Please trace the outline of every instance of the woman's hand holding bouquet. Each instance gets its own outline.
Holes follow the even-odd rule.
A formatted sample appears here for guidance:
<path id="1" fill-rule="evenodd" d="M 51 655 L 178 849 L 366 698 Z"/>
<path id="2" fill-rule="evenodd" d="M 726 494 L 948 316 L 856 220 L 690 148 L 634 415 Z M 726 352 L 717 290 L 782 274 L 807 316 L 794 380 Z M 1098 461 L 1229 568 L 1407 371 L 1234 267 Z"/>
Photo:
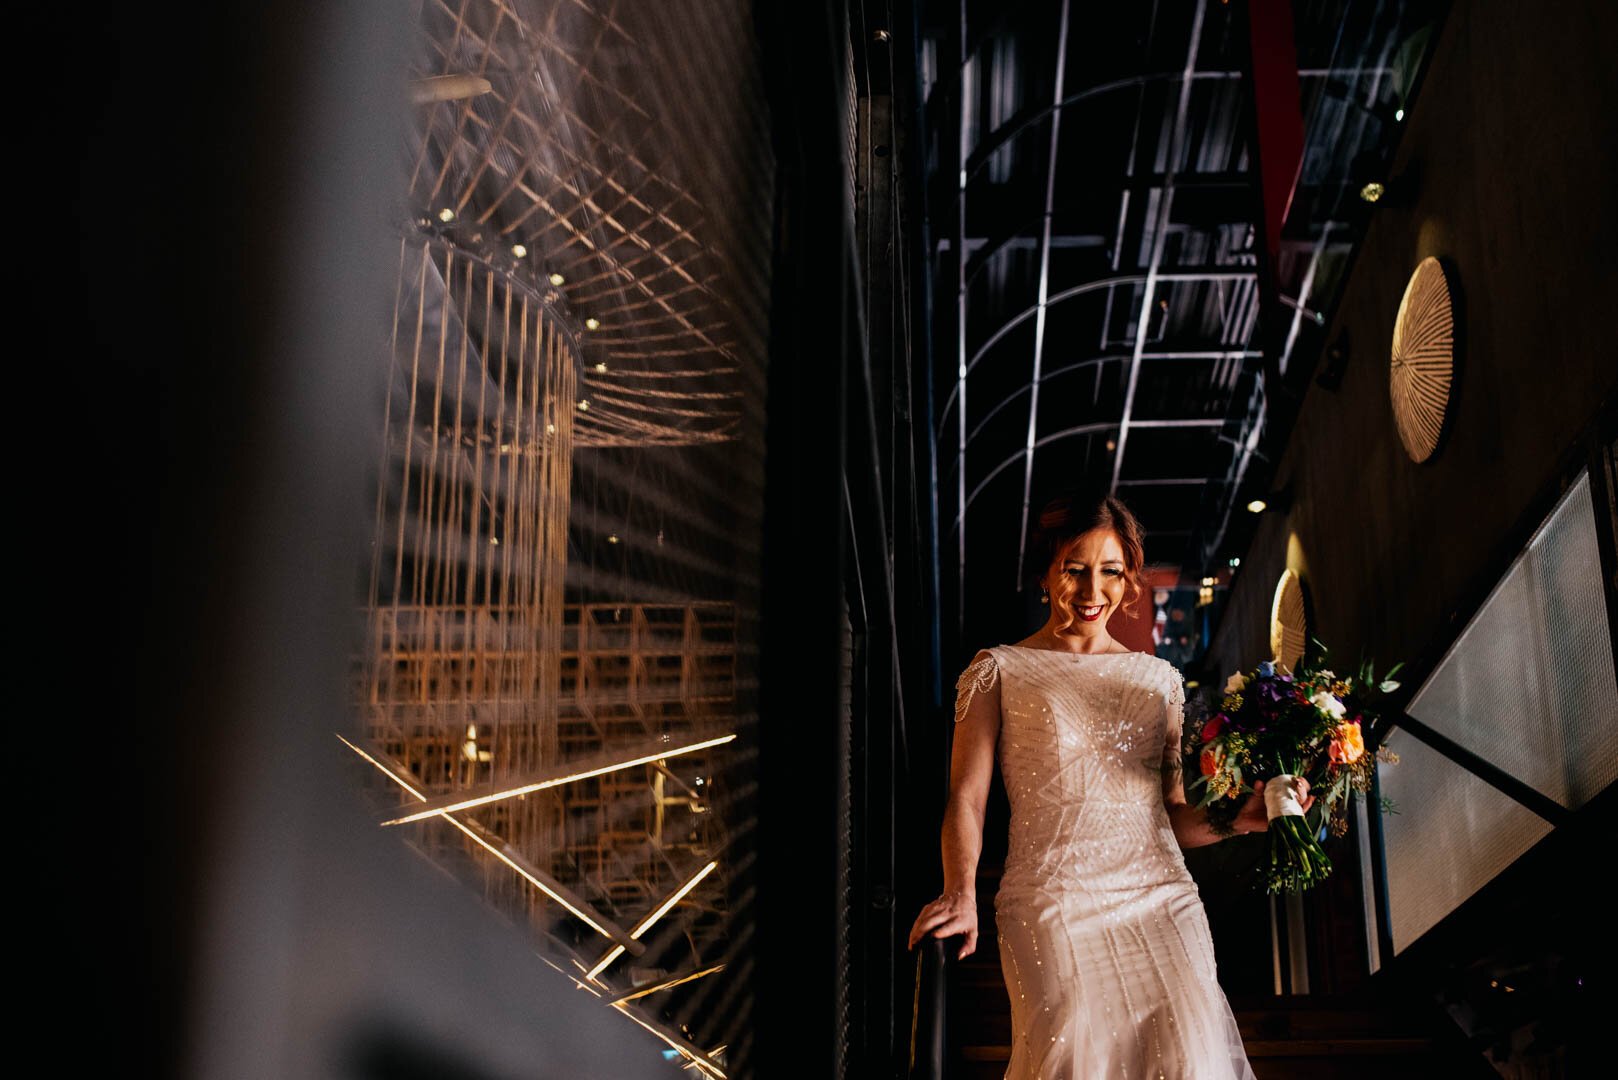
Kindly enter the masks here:
<path id="1" fill-rule="evenodd" d="M 1229 676 L 1220 709 L 1204 725 L 1193 743 L 1201 773 L 1187 785 L 1188 795 L 1201 789 L 1195 804 L 1207 809 L 1211 825 L 1224 835 L 1260 830 L 1269 832 L 1268 892 L 1299 892 L 1327 878 L 1332 866 L 1319 841 L 1347 832 L 1347 805 L 1354 791 L 1369 794 L 1376 760 L 1397 761 L 1397 755 L 1377 748 L 1381 734 L 1378 715 L 1368 706 L 1371 693 L 1389 693 L 1400 685 L 1390 679 L 1403 664 L 1395 665 L 1379 683 L 1368 665 L 1356 677 L 1342 678 L 1318 663 L 1302 662 L 1296 671 L 1280 671 L 1268 660 L 1252 671 Z"/>

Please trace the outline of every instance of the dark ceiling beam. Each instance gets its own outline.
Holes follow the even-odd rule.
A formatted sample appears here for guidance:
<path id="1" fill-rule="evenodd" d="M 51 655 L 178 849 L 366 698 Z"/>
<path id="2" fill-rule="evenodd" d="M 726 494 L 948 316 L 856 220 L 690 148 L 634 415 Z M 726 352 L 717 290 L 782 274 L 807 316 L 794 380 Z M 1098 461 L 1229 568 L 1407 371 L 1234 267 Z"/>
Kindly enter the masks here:
<path id="1" fill-rule="evenodd" d="M 1205 476 L 1197 477 L 1159 478 L 1140 478 L 1134 479 L 1126 478 L 1120 479 L 1118 486 L 1198 486 L 1206 483 L 1209 478 Z"/>
<path id="2" fill-rule="evenodd" d="M 952 528 L 959 528 L 964 515 L 978 496 L 1001 473 L 1024 458 L 1025 450 L 1019 450 L 1000 461 L 970 492 L 952 524 Z M 1108 432 L 1118 427 L 1118 422 L 1109 420 L 1075 425 L 1039 438 L 1035 444 L 1035 449 L 1069 438 Z M 1144 428 L 1215 428 L 1223 425 L 1223 418 L 1177 419 L 1135 421 L 1134 426 Z M 962 482 L 962 478 L 957 476 L 957 483 Z"/>
<path id="3" fill-rule="evenodd" d="M 967 184 L 971 181 L 997 151 L 1048 116 L 1059 115 L 1062 110 L 1122 90 L 1134 89 L 1150 83 L 1174 79 L 1203 80 L 1237 80 L 1245 77 L 1245 72 L 1238 70 L 1204 71 L 1187 72 L 1177 70 L 1148 73 L 1114 80 L 1079 90 L 1049 105 L 1032 106 L 1013 115 L 1000 126 L 989 132 L 967 157 L 965 165 Z M 1297 71 L 1300 78 L 1337 77 L 1347 72 L 1328 69 L 1308 69 Z"/>
<path id="4" fill-rule="evenodd" d="M 1205 350 L 1157 351 L 1142 354 L 1144 360 L 1186 361 L 1214 361 L 1236 359 L 1246 360 L 1256 358 L 1257 352 L 1236 348 L 1229 349 Z M 1107 363 L 1128 361 L 1132 355 L 1127 353 L 1110 353 L 1089 357 L 1042 372 L 1039 376 L 1041 383 L 1082 369 Z M 967 446 L 971 444 L 998 413 L 1031 391 L 1029 385 L 1025 384 L 1007 395 L 986 413 L 966 437 Z M 947 418 L 954 401 L 953 392 L 944 405 L 941 415 Z M 946 419 L 934 433 L 935 440 L 942 441 Z"/>
<path id="5" fill-rule="evenodd" d="M 965 366 L 968 373 L 984 354 L 1014 328 L 1035 315 L 1042 307 L 1047 308 L 1095 291 L 1122 284 L 1144 283 L 1149 279 L 1147 274 L 1133 272 L 1125 274 L 1113 274 L 1074 286 L 1050 297 L 1043 305 L 1035 304 L 1015 314 L 1004 323 L 972 353 Z M 1174 267 L 1151 276 L 1155 282 L 1199 282 L 1252 280 L 1255 276 L 1255 270 L 1225 265 L 1201 267 Z M 1143 339 L 1136 342 L 1144 352 Z"/>
<path id="6" fill-rule="evenodd" d="M 1032 491 L 1035 441 L 1037 434 L 1038 409 L 1049 295 L 1052 222 L 1056 196 L 1056 176 L 1061 118 L 1060 105 L 1063 99 L 1066 64 L 1067 41 L 1070 22 L 1070 0 L 1062 0 L 1056 41 L 1055 104 L 1051 119 L 1038 286 L 1026 443 L 1023 451 L 1024 465 L 1020 536 L 1026 536 Z M 1023 548 L 1019 545 L 1014 587 L 1020 587 L 1023 575 Z"/>
<path id="7" fill-rule="evenodd" d="M 1116 492 L 1126 450 L 1142 356 L 1145 350 L 1151 311 L 1159 282 L 1175 278 L 1159 272 L 1175 190 L 1173 171 L 1184 144 L 1190 97 L 1205 12 L 1205 0 L 1198 0 L 1192 22 L 1187 52 L 1166 159 L 1167 173 L 1157 208 L 1157 221 L 1153 236 L 1152 251 L 1138 319 L 1134 355 L 1128 369 L 1124 402 L 1118 433 L 1109 492 Z"/>

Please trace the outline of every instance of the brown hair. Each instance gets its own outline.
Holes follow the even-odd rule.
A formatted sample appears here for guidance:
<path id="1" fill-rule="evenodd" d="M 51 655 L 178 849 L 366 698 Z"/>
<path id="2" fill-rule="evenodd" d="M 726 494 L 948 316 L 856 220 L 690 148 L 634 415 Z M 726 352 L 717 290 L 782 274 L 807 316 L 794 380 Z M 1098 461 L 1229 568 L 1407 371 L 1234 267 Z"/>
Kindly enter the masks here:
<path id="1" fill-rule="evenodd" d="M 1123 549 L 1125 594 L 1122 604 L 1130 618 L 1140 617 L 1134 605 L 1146 588 L 1144 569 L 1144 530 L 1139 521 L 1121 500 L 1111 494 L 1098 496 L 1080 491 L 1066 491 L 1046 503 L 1036 519 L 1025 562 L 1025 572 L 1030 584 L 1036 584 L 1061 557 L 1065 556 L 1080 536 L 1095 529 L 1111 529 L 1117 536 Z M 1058 615 L 1057 633 L 1066 630 L 1077 619 L 1071 604 L 1073 588 L 1064 575 L 1050 597 L 1052 608 Z"/>

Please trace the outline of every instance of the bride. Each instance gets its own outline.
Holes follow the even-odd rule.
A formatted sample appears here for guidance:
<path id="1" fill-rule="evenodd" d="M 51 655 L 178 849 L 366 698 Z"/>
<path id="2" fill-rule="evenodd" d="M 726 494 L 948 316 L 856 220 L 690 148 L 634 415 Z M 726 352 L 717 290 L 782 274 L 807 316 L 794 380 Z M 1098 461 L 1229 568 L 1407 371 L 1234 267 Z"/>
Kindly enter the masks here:
<path id="1" fill-rule="evenodd" d="M 1059 496 L 1039 514 L 1030 561 L 1052 612 L 1042 629 L 1020 643 L 979 650 L 957 683 L 950 791 L 942 829 L 944 892 L 921 910 L 909 935 L 910 949 L 925 936 L 966 935 L 958 959 L 974 953 L 980 926 L 974 886 L 988 790 L 997 752 L 1011 810 L 1007 859 L 994 904 L 1001 965 L 1011 1003 L 1012 1041 L 1007 1080 L 1161 1077 L 1167 1080 L 1251 1080 L 1253 1076 L 1229 1003 L 1217 982 L 1212 939 L 1197 887 L 1186 868 L 1181 849 L 1218 841 L 1204 811 L 1187 805 L 1182 783 L 1180 746 L 1184 679 L 1169 662 L 1121 647 L 1107 632 L 1108 620 L 1143 592 L 1143 528 L 1121 501 L 1110 495 L 1088 500 Z M 1261 780 L 1241 808 L 1235 827 L 1245 833 L 1268 828 Z"/>

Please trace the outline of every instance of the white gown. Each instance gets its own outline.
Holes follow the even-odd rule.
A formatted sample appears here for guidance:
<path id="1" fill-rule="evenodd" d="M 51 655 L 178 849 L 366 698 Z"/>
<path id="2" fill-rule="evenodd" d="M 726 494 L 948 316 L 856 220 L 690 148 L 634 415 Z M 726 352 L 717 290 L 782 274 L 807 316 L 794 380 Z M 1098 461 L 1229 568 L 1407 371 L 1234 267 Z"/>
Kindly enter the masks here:
<path id="1" fill-rule="evenodd" d="M 1168 662 L 1146 653 L 1079 654 L 1001 645 L 979 652 L 957 682 L 957 723 L 976 694 L 997 695 L 1001 720 L 997 751 L 1012 813 L 1004 875 L 994 901 L 1001 963 L 1011 1003 L 1012 1041 L 1007 1080 L 1254 1080 L 1234 1016 L 1217 980 L 1213 943 L 1198 889 L 1188 871 L 1164 806 L 1162 764 L 1179 756 L 1184 677 Z"/>

